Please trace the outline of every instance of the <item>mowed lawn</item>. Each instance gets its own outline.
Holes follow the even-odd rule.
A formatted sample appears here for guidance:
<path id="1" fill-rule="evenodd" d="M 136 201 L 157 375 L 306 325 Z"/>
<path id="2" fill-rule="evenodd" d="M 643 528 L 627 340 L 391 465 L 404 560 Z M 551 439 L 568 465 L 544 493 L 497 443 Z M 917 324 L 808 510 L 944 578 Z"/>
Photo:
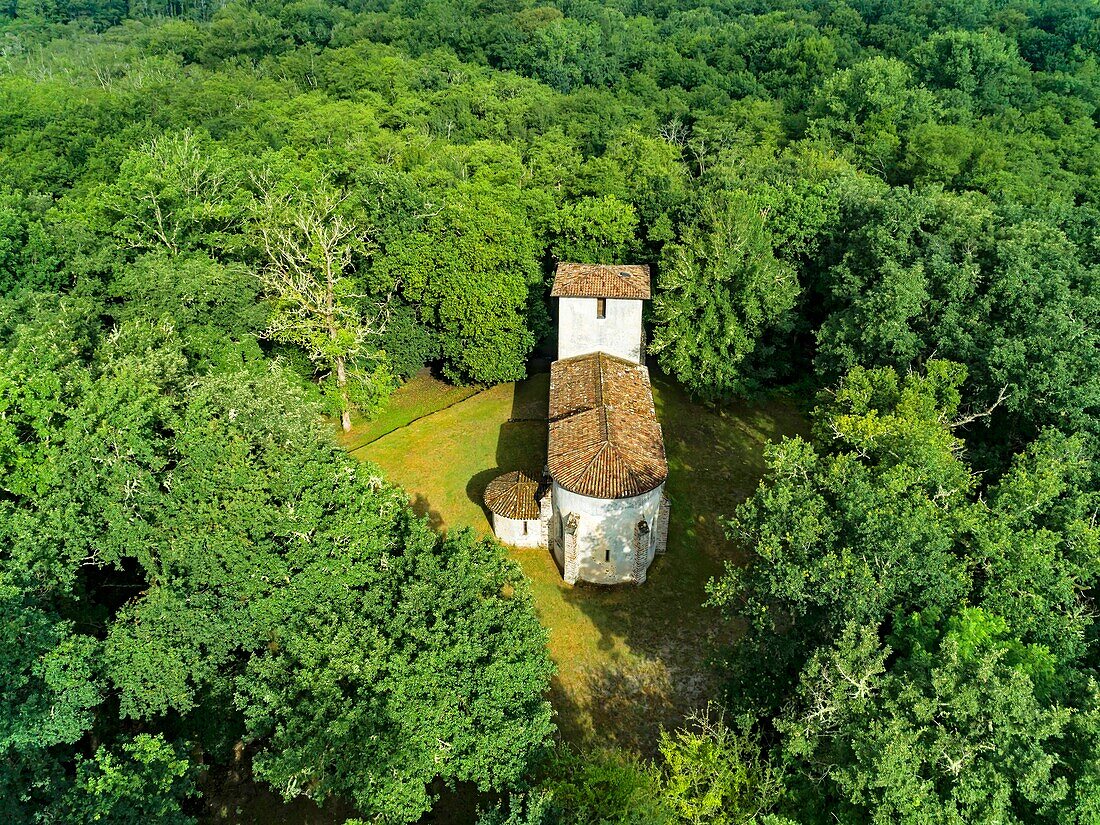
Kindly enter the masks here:
<path id="1" fill-rule="evenodd" d="M 716 686 L 705 662 L 715 645 L 729 640 L 735 629 L 723 626 L 704 605 L 706 583 L 737 552 L 723 536 L 722 518 L 755 488 L 763 471 L 763 447 L 767 441 L 806 430 L 806 421 L 793 405 L 780 401 L 715 409 L 692 403 L 678 386 L 654 374 L 655 401 L 664 432 L 670 472 L 667 489 L 672 502 L 668 553 L 654 562 L 643 587 L 566 586 L 548 551 L 513 548 L 509 550 L 531 581 L 540 619 L 550 632 L 550 652 L 558 667 L 552 694 L 563 736 L 579 745 L 613 743 L 647 754 L 653 751 L 661 726 L 676 726 L 687 712 L 704 704 Z M 539 473 L 545 461 L 548 374 L 537 374 L 523 382 L 494 387 L 410 423 L 358 448 L 349 443 L 354 456 L 379 464 L 389 478 L 407 489 L 415 509 L 442 530 L 466 525 L 486 535 L 492 532 L 481 497 L 487 482 L 503 471 L 520 468 Z"/>
<path id="2" fill-rule="evenodd" d="M 461 401 L 477 393 L 477 388 L 451 385 L 432 375 L 429 370 L 424 369 L 411 377 L 395 392 L 383 410 L 378 415 L 368 420 L 354 415 L 352 431 L 345 434 L 336 427 L 341 444 L 347 449 L 354 450 L 413 421 Z"/>

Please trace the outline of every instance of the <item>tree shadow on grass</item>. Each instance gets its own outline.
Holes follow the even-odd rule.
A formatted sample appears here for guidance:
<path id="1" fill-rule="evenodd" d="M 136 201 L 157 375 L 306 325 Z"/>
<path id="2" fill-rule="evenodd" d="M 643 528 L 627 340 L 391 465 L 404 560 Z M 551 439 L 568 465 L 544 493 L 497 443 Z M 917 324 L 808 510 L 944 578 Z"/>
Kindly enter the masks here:
<path id="1" fill-rule="evenodd" d="M 678 727 L 690 712 L 702 706 L 717 693 L 721 682 L 709 663 L 714 656 L 736 639 L 736 629 L 703 604 L 706 594 L 699 579 L 681 583 L 675 560 L 662 556 L 650 569 L 650 578 L 644 585 L 577 585 L 562 592 L 565 603 L 579 611 L 600 635 L 594 647 L 598 653 L 573 662 L 562 662 L 553 696 L 563 734 L 571 741 L 587 744 L 613 743 L 646 756 L 654 755 L 661 729 Z"/>
<path id="2" fill-rule="evenodd" d="M 484 502 L 484 493 L 487 486 L 491 481 L 506 471 L 498 466 L 476 473 L 468 482 L 466 488 L 466 494 L 469 500 L 479 506 L 483 512 L 487 521 L 491 524 L 492 515 L 490 511 Z"/>
<path id="3" fill-rule="evenodd" d="M 598 747 L 615 746 L 646 757 L 655 756 L 661 731 L 679 726 L 684 714 L 677 702 L 669 673 L 660 662 L 647 662 L 635 667 L 623 664 L 590 667 L 582 676 L 583 685 L 579 691 L 574 684 L 567 690 L 556 677 L 552 686 L 552 701 L 557 712 L 559 728 L 566 740 L 582 747 Z"/>
<path id="4" fill-rule="evenodd" d="M 416 493 L 410 503 L 411 509 L 419 516 L 427 518 L 430 525 L 437 532 L 442 531 L 444 522 L 443 518 L 439 511 L 432 508 L 427 498 L 421 493 Z"/>

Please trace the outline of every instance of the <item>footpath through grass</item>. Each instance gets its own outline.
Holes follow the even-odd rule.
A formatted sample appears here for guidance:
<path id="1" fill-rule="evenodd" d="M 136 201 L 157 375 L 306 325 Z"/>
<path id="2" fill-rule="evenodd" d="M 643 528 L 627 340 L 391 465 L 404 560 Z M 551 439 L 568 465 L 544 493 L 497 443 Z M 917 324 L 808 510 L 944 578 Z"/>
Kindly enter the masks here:
<path id="1" fill-rule="evenodd" d="M 721 520 L 756 487 L 763 470 L 763 446 L 767 441 L 806 430 L 806 421 L 791 404 L 776 401 L 757 405 L 733 405 L 717 411 L 694 403 L 675 385 L 654 374 L 655 401 L 664 432 L 670 472 L 667 489 L 672 502 L 668 552 L 651 566 L 646 585 L 609 588 L 565 585 L 547 550 L 510 549 L 530 579 L 541 621 L 550 631 L 550 652 L 558 666 L 552 696 L 564 737 L 580 745 L 614 743 L 644 754 L 652 753 L 661 726 L 676 726 L 687 712 L 705 703 L 716 686 L 705 662 L 714 645 L 727 641 L 734 629 L 721 627 L 704 604 L 706 582 L 737 554 L 723 534 Z M 500 472 L 520 468 L 539 473 L 545 461 L 548 375 L 538 374 L 524 382 L 493 387 L 393 431 L 353 451 L 358 458 L 378 463 L 390 479 L 407 489 L 415 509 L 440 529 L 468 526 L 486 535 L 492 531 L 481 498 L 486 484 Z"/>

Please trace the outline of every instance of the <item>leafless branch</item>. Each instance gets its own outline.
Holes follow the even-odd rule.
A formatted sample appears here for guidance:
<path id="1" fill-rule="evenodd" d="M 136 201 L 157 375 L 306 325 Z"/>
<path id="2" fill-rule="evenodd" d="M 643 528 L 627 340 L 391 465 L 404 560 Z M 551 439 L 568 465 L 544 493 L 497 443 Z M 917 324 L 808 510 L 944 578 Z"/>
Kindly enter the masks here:
<path id="1" fill-rule="evenodd" d="M 1008 398 L 1008 386 L 1004 386 L 1000 390 L 997 398 L 986 410 L 961 417 L 950 424 L 952 430 L 966 425 L 980 419 L 988 417 Z"/>

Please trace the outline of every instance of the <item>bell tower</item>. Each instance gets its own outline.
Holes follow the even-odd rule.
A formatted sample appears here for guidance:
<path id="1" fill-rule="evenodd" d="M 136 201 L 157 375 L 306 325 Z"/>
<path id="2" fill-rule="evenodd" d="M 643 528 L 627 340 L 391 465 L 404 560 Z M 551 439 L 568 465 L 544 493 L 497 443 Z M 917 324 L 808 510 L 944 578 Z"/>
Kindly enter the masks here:
<path id="1" fill-rule="evenodd" d="M 644 363 L 642 316 L 642 302 L 650 298 L 650 273 L 648 265 L 593 265 L 562 262 L 557 266 L 551 297 L 558 298 L 558 360 L 598 352 L 604 352 L 639 364 Z"/>

